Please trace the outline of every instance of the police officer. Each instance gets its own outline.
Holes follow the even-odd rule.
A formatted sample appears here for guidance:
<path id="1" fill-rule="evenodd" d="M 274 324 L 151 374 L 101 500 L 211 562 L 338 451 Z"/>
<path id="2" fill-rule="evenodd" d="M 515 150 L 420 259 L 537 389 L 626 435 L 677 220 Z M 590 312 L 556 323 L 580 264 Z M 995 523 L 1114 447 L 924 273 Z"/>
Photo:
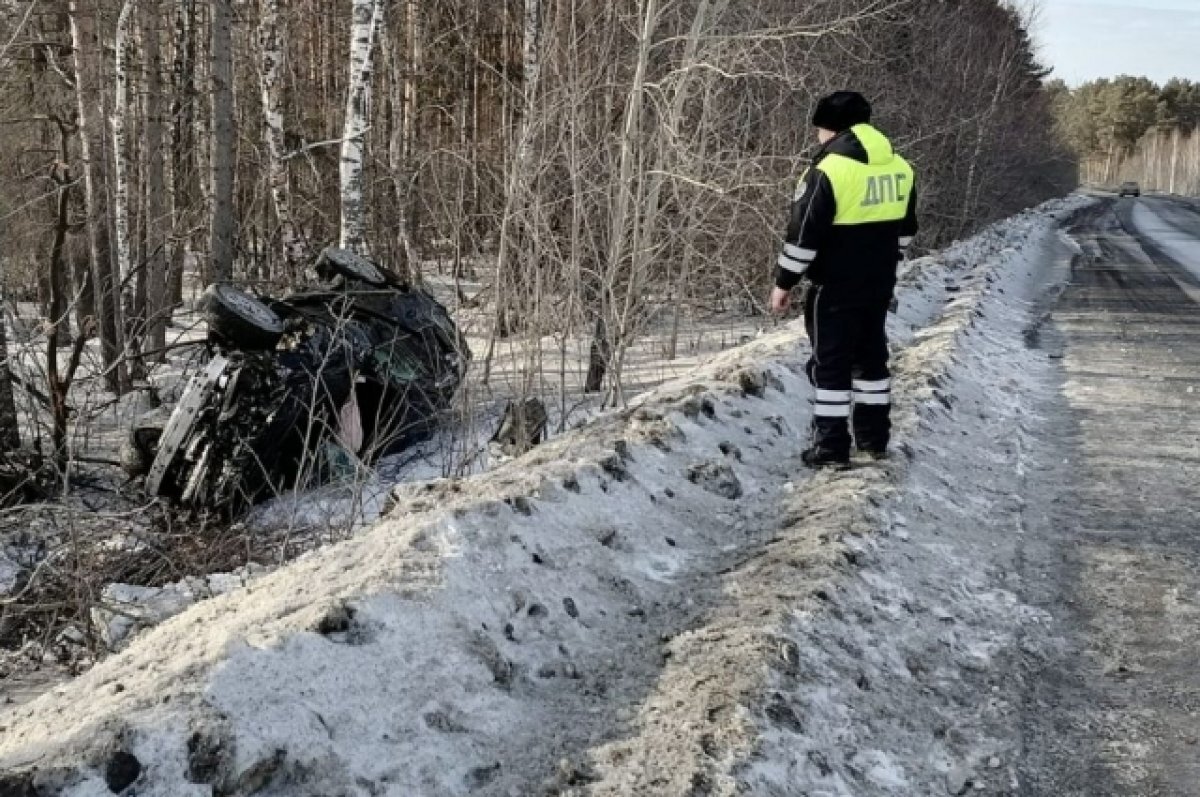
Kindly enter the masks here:
<path id="1" fill-rule="evenodd" d="M 890 377 L 885 322 L 895 286 L 897 267 L 917 231 L 915 182 L 912 167 L 894 151 L 886 136 L 870 125 L 871 106 L 858 92 L 840 91 L 820 99 L 812 119 L 821 146 L 796 188 L 782 254 L 778 258 L 770 307 L 779 314 L 787 310 L 791 290 L 804 278 L 812 283 L 804 301 L 804 318 L 813 353 L 806 369 L 815 390 L 812 445 L 802 453 L 804 464 L 813 467 L 849 467 L 851 432 L 858 449 L 876 459 L 885 457 L 890 435 Z"/>

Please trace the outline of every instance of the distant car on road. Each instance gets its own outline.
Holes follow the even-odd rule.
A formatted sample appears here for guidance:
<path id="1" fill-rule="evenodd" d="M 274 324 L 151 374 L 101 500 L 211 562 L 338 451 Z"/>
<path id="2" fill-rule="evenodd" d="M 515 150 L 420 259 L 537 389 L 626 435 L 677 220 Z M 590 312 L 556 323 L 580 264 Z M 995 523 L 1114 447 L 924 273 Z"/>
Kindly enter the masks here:
<path id="1" fill-rule="evenodd" d="M 1140 187 L 1138 183 L 1134 181 L 1126 181 L 1120 185 L 1118 193 L 1119 199 L 1127 196 L 1140 197 Z"/>

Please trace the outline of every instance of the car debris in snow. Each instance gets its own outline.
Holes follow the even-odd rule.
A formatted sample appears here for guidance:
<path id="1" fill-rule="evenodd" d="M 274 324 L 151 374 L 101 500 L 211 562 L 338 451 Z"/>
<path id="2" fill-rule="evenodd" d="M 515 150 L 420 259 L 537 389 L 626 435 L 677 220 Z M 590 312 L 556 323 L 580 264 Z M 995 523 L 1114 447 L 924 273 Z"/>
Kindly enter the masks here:
<path id="1" fill-rule="evenodd" d="M 218 509 L 233 514 L 261 498 L 295 485 L 318 483 L 399 450 L 426 436 L 447 410 L 464 375 L 471 353 L 445 308 L 428 293 L 409 286 L 371 262 L 348 251 L 325 249 L 315 266 L 322 285 L 281 299 L 258 299 L 225 284 L 211 285 L 204 294 L 210 356 L 204 368 L 194 375 L 168 418 L 158 410 L 135 421 L 122 460 L 131 476 L 145 475 L 146 492 L 185 507 Z"/>

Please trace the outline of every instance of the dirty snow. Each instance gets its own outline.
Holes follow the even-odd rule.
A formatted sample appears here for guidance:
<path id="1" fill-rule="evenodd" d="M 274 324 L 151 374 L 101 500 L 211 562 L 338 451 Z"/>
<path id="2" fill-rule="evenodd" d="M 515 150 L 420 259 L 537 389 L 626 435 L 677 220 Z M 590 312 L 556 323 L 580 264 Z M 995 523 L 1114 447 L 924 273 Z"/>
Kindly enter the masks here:
<path id="1" fill-rule="evenodd" d="M 1019 568 L 1027 531 L 1022 512 L 1031 486 L 1029 452 L 1035 445 L 1038 419 L 1030 412 L 1051 364 L 1045 352 L 1029 347 L 1041 317 L 1068 271 L 1078 246 L 1064 236 L 1006 253 L 1004 268 L 973 273 L 941 322 L 922 333 L 898 359 L 906 458 L 901 491 L 891 496 L 892 484 L 878 484 L 867 497 L 872 532 L 846 542 L 862 572 L 840 583 L 827 614 L 797 614 L 786 632 L 798 653 L 795 664 L 773 680 L 774 699 L 803 721 L 802 727 L 773 726 L 743 777 L 753 793 L 841 796 L 1019 793 L 1018 770 L 1024 756 L 1020 727 L 1029 661 L 1045 659 L 1056 645 L 1049 614 L 1021 603 Z"/>
<path id="2" fill-rule="evenodd" d="M 516 794 L 729 794 L 924 795 L 1006 783 L 1017 747 L 1006 719 L 1015 693 L 1007 658 L 1040 644 L 1037 613 L 1023 606 L 990 563 L 1002 562 L 1021 531 L 1010 526 L 1021 500 L 1024 392 L 1045 357 L 1024 347 L 1047 254 L 1058 251 L 1057 222 L 1088 202 L 1076 197 L 1017 217 L 906 270 L 891 331 L 897 343 L 897 452 L 886 466 L 864 464 L 847 474 L 807 474 L 798 466 L 811 392 L 803 375 L 804 337 L 795 324 L 714 358 L 696 371 L 484 475 L 399 487 L 380 524 L 167 619 L 79 678 L 0 716 L 0 784 L 36 783 L 44 794 L 107 794 L 102 771 L 121 752 L 142 762 L 138 795 Z"/>
<path id="3" fill-rule="evenodd" d="M 91 611 L 92 621 L 100 630 L 100 637 L 110 651 L 119 649 L 131 634 L 159 623 L 181 612 L 199 601 L 227 593 L 245 586 L 255 577 L 268 571 L 267 567 L 251 564 L 232 572 L 212 574 L 204 577 L 193 577 L 161 587 L 146 587 L 132 584 L 110 583 L 103 588 L 96 606 Z"/>
<path id="4" fill-rule="evenodd" d="M 0 596 L 9 594 L 16 586 L 22 569 L 19 565 L 12 561 L 0 550 Z"/>

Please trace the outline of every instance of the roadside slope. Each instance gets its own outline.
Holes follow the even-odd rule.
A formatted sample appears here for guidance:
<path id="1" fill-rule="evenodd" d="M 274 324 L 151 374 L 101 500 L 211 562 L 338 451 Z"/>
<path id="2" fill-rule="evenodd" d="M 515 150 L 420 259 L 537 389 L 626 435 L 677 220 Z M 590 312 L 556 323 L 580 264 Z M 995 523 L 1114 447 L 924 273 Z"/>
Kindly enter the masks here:
<path id="1" fill-rule="evenodd" d="M 838 595 L 863 588 L 863 563 L 911 490 L 895 489 L 917 467 L 930 413 L 947 404 L 944 382 L 960 364 L 965 342 L 1023 280 L 1061 219 L 1087 201 L 1074 198 L 1010 220 L 936 257 L 916 261 L 906 276 L 892 333 L 905 347 L 898 359 L 898 445 L 916 460 L 810 477 L 797 465 L 808 419 L 803 338 L 795 324 L 721 356 L 689 376 L 489 474 L 457 482 L 442 481 L 406 488 L 386 520 L 352 540 L 304 557 L 234 593 L 203 603 L 161 625 L 78 679 L 0 718 L 0 762 L 11 778 L 47 794 L 99 794 L 113 761 L 139 761 L 139 794 L 338 794 L 727 793 L 746 787 L 757 793 L 787 793 L 792 743 L 777 733 L 805 734 L 834 721 L 817 710 L 844 704 L 798 699 L 824 679 L 804 662 L 828 639 L 805 640 L 804 625 L 841 619 L 851 634 L 856 618 L 840 614 Z M 944 483 L 955 463 L 947 456 L 936 471 Z M 1025 310 L 1018 307 L 997 323 L 1010 324 Z M 849 723 L 849 709 L 829 709 Z"/>

